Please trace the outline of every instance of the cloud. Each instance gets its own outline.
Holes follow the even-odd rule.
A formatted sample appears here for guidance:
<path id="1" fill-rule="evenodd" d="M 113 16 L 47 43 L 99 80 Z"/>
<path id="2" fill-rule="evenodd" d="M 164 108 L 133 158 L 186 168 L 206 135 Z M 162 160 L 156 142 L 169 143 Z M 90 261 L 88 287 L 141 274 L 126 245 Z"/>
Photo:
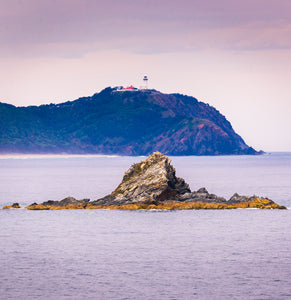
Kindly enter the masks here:
<path id="1" fill-rule="evenodd" d="M 141 0 L 137 1 L 129 0 L 109 0 L 105 1 L 87 0 L 10 0 L 0 6 L 0 54 L 14 56 L 54 56 L 67 57 L 80 56 L 90 52 L 111 49 L 117 49 L 137 53 L 157 53 L 219 48 L 224 49 L 245 50 L 291 48 L 290 27 L 291 2 L 284 0 L 259 0 L 247 1 L 229 0 L 213 1 L 183 0 L 179 1 L 169 0 Z"/>

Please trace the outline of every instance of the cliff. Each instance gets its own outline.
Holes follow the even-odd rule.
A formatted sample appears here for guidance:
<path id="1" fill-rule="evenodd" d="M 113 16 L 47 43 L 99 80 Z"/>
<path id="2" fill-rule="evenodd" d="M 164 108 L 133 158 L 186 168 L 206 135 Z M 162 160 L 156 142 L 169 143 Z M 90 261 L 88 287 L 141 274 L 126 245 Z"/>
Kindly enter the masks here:
<path id="1" fill-rule="evenodd" d="M 255 196 L 250 197 L 244 196 L 239 196 L 236 192 L 227 202 L 227 200 L 214 194 L 210 194 L 204 187 L 197 191 L 191 192 L 189 186 L 182 178 L 176 177 L 174 167 L 170 164 L 170 160 L 166 155 L 156 152 L 151 155 L 145 160 L 131 166 L 125 173 L 122 181 L 112 193 L 100 199 L 93 201 L 87 199 L 79 200 L 70 197 L 60 201 L 50 201 L 39 204 L 34 203 L 26 208 L 33 210 L 52 209 L 124 209 L 221 209 L 244 208 L 252 208 L 285 209 L 285 207 L 279 205 L 269 199 Z"/>
<path id="2" fill-rule="evenodd" d="M 111 88 L 107 88 L 99 93 L 70 102 L 38 106 L 18 107 L 0 102 L 0 153 L 69 153 L 74 154 L 91 153 L 129 155 L 148 155 L 156 151 L 162 152 L 168 155 L 211 155 L 234 154 L 259 154 L 254 149 L 246 145 L 242 138 L 235 133 L 230 123 L 214 108 L 192 97 L 176 94 L 164 94 L 155 90 L 144 90 L 133 92 L 119 92 Z"/>

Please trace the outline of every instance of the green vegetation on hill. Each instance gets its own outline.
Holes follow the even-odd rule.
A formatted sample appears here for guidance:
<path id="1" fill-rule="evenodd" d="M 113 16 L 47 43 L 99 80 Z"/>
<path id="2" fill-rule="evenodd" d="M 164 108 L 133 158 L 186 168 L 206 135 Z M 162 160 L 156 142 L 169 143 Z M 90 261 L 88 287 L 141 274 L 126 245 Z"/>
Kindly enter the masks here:
<path id="1" fill-rule="evenodd" d="M 110 87 L 96 94 L 67 103 L 24 107 L 18 107 L 0 102 L 0 153 L 92 153 L 130 155 L 146 155 L 155 151 L 160 151 L 169 155 L 208 155 L 231 154 L 257 154 L 254 149 L 246 145 L 241 137 L 234 132 L 230 123 L 214 108 L 191 97 L 178 94 L 163 94 L 154 90 L 148 90 L 133 92 L 118 92 Z"/>

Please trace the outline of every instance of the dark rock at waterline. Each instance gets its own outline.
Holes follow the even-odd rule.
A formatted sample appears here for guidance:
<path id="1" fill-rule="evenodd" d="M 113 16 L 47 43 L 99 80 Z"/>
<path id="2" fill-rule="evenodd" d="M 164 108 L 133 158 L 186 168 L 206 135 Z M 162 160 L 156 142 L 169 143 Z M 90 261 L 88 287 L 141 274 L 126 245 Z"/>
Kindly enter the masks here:
<path id="1" fill-rule="evenodd" d="M 206 189 L 207 188 L 201 188 L 197 191 L 191 192 L 190 193 L 186 193 L 180 196 L 178 200 L 181 201 L 188 203 L 189 202 L 193 202 L 212 203 L 225 203 L 226 201 L 226 199 L 222 197 L 220 197 L 214 194 L 210 194 Z"/>
<path id="2" fill-rule="evenodd" d="M 249 198 L 245 196 L 242 196 L 236 193 L 229 199 L 229 203 L 237 203 L 244 202 L 248 201 Z"/>
<path id="3" fill-rule="evenodd" d="M 22 207 L 18 204 L 20 203 L 13 203 L 12 205 L 4 206 L 3 209 L 18 209 Z"/>
<path id="4" fill-rule="evenodd" d="M 97 206 L 103 205 L 115 205 L 120 206 L 128 204 L 139 204 L 143 203 L 150 204 L 155 204 L 163 202 L 176 202 L 193 203 L 197 202 L 206 203 L 234 205 L 241 203 L 259 201 L 261 206 L 267 204 L 269 205 L 276 204 L 271 200 L 255 196 L 249 197 L 245 196 L 241 196 L 236 193 L 228 201 L 224 198 L 208 192 L 205 187 L 193 192 L 192 193 L 188 185 L 183 178 L 176 177 L 174 167 L 170 164 L 171 160 L 167 156 L 159 152 L 155 152 L 145 160 L 131 166 L 129 170 L 125 172 L 122 182 L 120 184 L 111 194 L 90 203 Z"/>
<path id="5" fill-rule="evenodd" d="M 90 199 L 86 199 L 78 200 L 73 197 L 67 197 L 64 199 L 59 201 L 49 200 L 45 202 L 44 201 L 41 205 L 49 207 L 65 207 L 69 205 L 87 205 L 85 204 L 89 203 Z M 34 203 L 29 206 L 34 206 L 39 205 L 36 203 Z"/>

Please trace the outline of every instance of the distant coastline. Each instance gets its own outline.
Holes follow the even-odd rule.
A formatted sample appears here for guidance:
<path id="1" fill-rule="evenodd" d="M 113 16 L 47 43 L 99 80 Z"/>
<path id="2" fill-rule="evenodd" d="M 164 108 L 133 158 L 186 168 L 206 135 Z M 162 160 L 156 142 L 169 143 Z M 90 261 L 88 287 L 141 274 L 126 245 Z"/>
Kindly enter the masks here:
<path id="1" fill-rule="evenodd" d="M 13 154 L 11 153 L 3 154 L 4 153 L 0 154 L 0 159 L 37 159 L 56 158 L 95 158 L 99 157 L 103 158 L 108 157 L 120 157 L 120 155 L 115 155 L 95 154 L 22 154 L 24 153 Z"/>
<path id="2" fill-rule="evenodd" d="M 146 155 L 122 155 L 114 154 L 110 155 L 104 154 L 72 154 L 64 153 L 60 154 L 46 153 L 37 154 L 36 152 L 35 154 L 29 153 L 1 153 L 0 155 L 0 159 L 34 159 L 67 158 L 106 158 L 106 157 L 110 158 L 121 157 L 146 157 Z M 262 155 L 291 155 L 291 151 L 267 151 L 261 154 Z M 224 154 L 220 155 L 217 155 L 213 157 L 217 157 L 242 156 L 239 154 L 232 154 L 230 155 Z M 176 157 L 182 157 L 184 156 L 178 155 L 171 155 L 169 156 Z M 198 157 L 195 155 L 186 155 L 183 157 L 189 157 L 193 156 Z M 209 155 L 200 155 L 202 156 L 197 156 L 200 157 L 209 157 Z M 253 155 L 256 156 L 258 155 Z"/>
<path id="3" fill-rule="evenodd" d="M 39 153 L 58 154 L 67 153 L 77 155 L 84 154 L 136 156 L 145 155 L 158 151 L 172 156 L 237 155 L 258 155 L 263 153 L 247 145 L 243 139 L 235 132 L 230 123 L 218 110 L 206 103 L 200 102 L 196 98 L 180 94 L 165 94 L 155 90 L 140 90 L 133 92 L 120 92 L 115 88 L 106 88 L 90 97 L 84 97 L 76 100 L 58 104 L 22 107 L 17 107 L 4 103 L 0 103 L 0 112 L 1 116 L 0 125 L 0 153 Z"/>

